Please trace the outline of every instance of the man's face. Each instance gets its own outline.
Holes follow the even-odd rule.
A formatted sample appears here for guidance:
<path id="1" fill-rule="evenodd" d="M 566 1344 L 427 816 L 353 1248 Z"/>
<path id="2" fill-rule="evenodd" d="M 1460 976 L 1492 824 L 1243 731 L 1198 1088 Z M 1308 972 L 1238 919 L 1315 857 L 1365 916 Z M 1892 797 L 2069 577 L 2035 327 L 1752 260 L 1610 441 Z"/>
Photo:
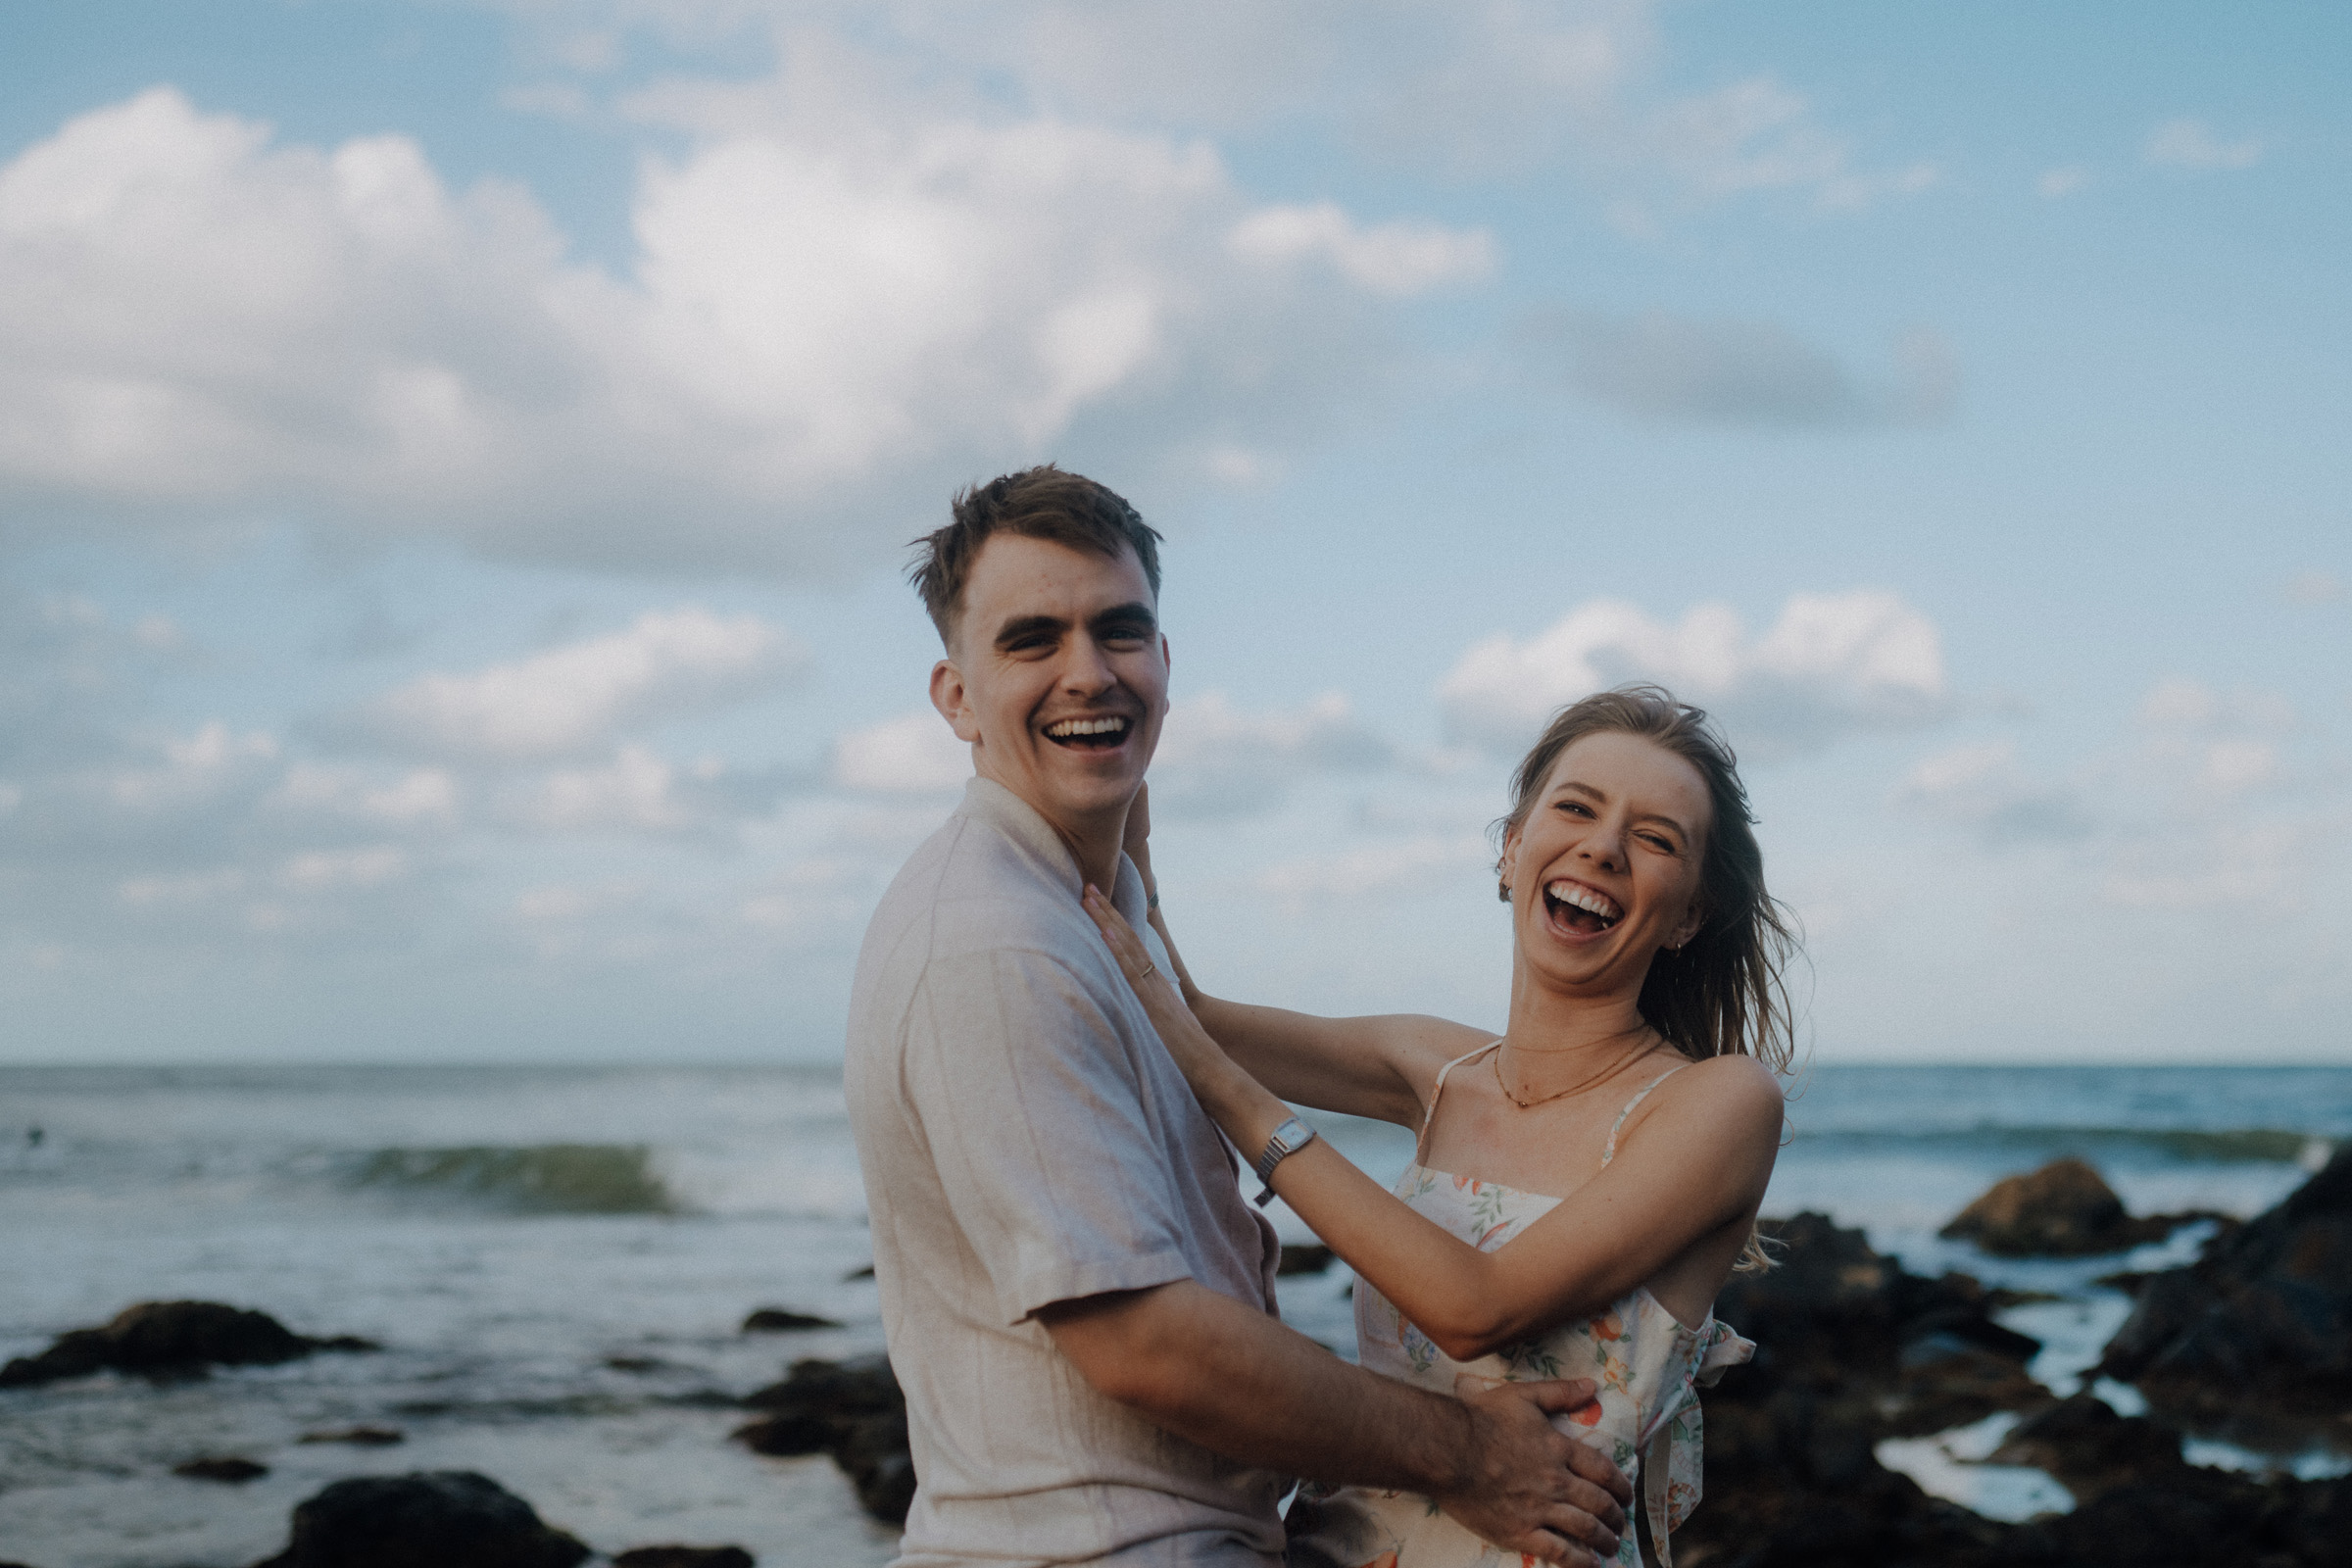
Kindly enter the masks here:
<path id="1" fill-rule="evenodd" d="M 931 699 L 960 739 L 973 745 L 976 771 L 1011 790 L 1067 834 L 1123 811 L 1144 779 L 1166 709 L 1168 659 L 1148 579 L 1132 550 L 1115 559 L 1022 535 L 997 534 L 983 544 L 966 581 L 961 612 L 950 653 L 932 671 Z"/>

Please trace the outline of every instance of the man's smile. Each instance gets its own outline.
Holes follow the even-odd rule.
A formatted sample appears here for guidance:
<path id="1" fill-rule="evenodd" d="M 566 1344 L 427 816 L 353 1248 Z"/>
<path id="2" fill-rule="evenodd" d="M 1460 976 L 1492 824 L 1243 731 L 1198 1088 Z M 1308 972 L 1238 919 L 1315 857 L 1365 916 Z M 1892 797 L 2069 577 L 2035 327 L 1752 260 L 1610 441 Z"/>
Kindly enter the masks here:
<path id="1" fill-rule="evenodd" d="M 1124 742 L 1134 727 L 1134 721 L 1123 714 L 1064 718 L 1046 726 L 1044 732 L 1048 739 L 1066 749 L 1081 750 L 1113 750 Z"/>

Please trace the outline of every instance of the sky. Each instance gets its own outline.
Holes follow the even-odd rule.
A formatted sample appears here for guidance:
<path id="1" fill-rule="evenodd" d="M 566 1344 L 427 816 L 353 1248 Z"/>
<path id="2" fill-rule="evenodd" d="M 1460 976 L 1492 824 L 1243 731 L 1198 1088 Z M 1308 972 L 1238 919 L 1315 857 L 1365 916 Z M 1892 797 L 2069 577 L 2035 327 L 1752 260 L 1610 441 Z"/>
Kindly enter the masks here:
<path id="1" fill-rule="evenodd" d="M 6 1 L 0 68 L 0 1061 L 760 1061 L 838 1057 L 858 934 L 899 861 L 952 810 L 970 764 L 923 698 L 938 644 L 902 571 L 957 486 L 1050 460 L 1111 484 L 1161 530 L 1175 704 L 1152 773 L 1156 867 L 1191 966 L 1217 993 L 1335 1013 L 1416 1009 L 1499 1025 L 1510 958 L 1488 835 L 1511 765 L 1557 705 L 1622 680 L 1658 680 L 1716 715 L 1743 760 L 1773 886 L 1806 932 L 1796 984 L 1809 1061 L 2352 1061 L 2352 13 L 2334 4 L 1734 5 L 1725 0 L 165 0 Z"/>

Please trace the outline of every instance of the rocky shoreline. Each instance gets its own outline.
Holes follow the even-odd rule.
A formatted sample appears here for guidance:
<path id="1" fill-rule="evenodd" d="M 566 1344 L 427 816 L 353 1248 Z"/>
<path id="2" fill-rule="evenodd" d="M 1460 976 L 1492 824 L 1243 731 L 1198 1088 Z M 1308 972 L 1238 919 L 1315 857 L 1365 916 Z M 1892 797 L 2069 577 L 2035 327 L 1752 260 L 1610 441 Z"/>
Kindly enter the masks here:
<path id="1" fill-rule="evenodd" d="M 2062 1396 L 2031 1372 L 2041 1344 L 1995 1319 L 2028 1298 L 1960 1273 L 1915 1276 L 1826 1216 L 1810 1212 L 1769 1225 L 1781 1263 L 1767 1274 L 1735 1277 L 1716 1311 L 1760 1346 L 1754 1362 L 1732 1370 L 1706 1399 L 1706 1499 L 1673 1543 L 1683 1568 L 1987 1568 L 1998 1563 L 2082 1568 L 2241 1560 L 2272 1568 L 2339 1564 L 2352 1538 L 2352 1476 L 2312 1481 L 2196 1465 L 2184 1458 L 2183 1438 L 2222 1439 L 2263 1451 L 2352 1453 L 2352 1150 L 2345 1150 L 2279 1204 L 2244 1225 L 2203 1213 L 2131 1217 L 2091 1167 L 2070 1159 L 1995 1184 L 1945 1230 L 1993 1256 L 2105 1255 L 2200 1219 L 2214 1226 L 2195 1262 L 2170 1271 L 2102 1279 L 2134 1295 L 2134 1308 L 2082 1383 L 2104 1378 L 2137 1391 L 2146 1413 L 2127 1413 L 2084 1391 Z M 368 1568 L 429 1562 L 453 1568 L 572 1568 L 593 1552 L 488 1477 L 457 1469 L 338 1480 L 295 1506 L 286 1548 L 252 1568 Z M 870 1518 L 903 1521 L 915 1487 L 903 1399 L 885 1357 L 846 1361 L 795 1358 L 783 1379 L 744 1396 L 734 1439 L 762 1456 L 830 1455 Z M 207 1302 L 142 1303 L 0 1369 L 0 1388 L 28 1388 L 110 1369 L 161 1382 L 200 1377 L 213 1365 L 269 1365 L 322 1352 L 376 1349 L 365 1340 L 303 1337 L 262 1313 Z M 1933 1495 L 1882 1459 L 1882 1445 L 1964 1429 L 1994 1432 L 1984 1461 L 2046 1474 L 2073 1506 L 2009 1523 Z M 741 1546 L 656 1544 L 615 1552 L 618 1568 L 752 1568 Z M 174 1467 L 181 1476 L 234 1486 L 268 1470 L 242 1455 L 205 1455 Z M 810 1315 L 762 1307 L 743 1323 L 746 1334 L 794 1334 L 840 1326 Z M 304 1442 L 390 1445 L 397 1429 L 356 1427 L 305 1434 Z M 1285 1273 L 1317 1274 L 1332 1261 L 1322 1249 L 1286 1249 Z"/>

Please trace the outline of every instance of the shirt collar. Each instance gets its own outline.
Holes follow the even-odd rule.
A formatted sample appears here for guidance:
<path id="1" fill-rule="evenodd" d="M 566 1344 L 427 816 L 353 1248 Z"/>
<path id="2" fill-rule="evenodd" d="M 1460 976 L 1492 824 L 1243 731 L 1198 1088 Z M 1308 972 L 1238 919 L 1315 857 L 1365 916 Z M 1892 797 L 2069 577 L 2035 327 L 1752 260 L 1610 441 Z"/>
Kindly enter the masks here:
<path id="1" fill-rule="evenodd" d="M 1083 895 L 1083 882 L 1075 858 L 1065 840 L 1029 803 L 1008 788 L 989 778 L 976 775 L 969 780 L 959 813 L 988 824 L 1021 847 L 1066 888 L 1074 904 Z M 1142 879 L 1129 858 L 1121 854 L 1111 899 L 1121 915 L 1141 931 L 1148 916 Z"/>

